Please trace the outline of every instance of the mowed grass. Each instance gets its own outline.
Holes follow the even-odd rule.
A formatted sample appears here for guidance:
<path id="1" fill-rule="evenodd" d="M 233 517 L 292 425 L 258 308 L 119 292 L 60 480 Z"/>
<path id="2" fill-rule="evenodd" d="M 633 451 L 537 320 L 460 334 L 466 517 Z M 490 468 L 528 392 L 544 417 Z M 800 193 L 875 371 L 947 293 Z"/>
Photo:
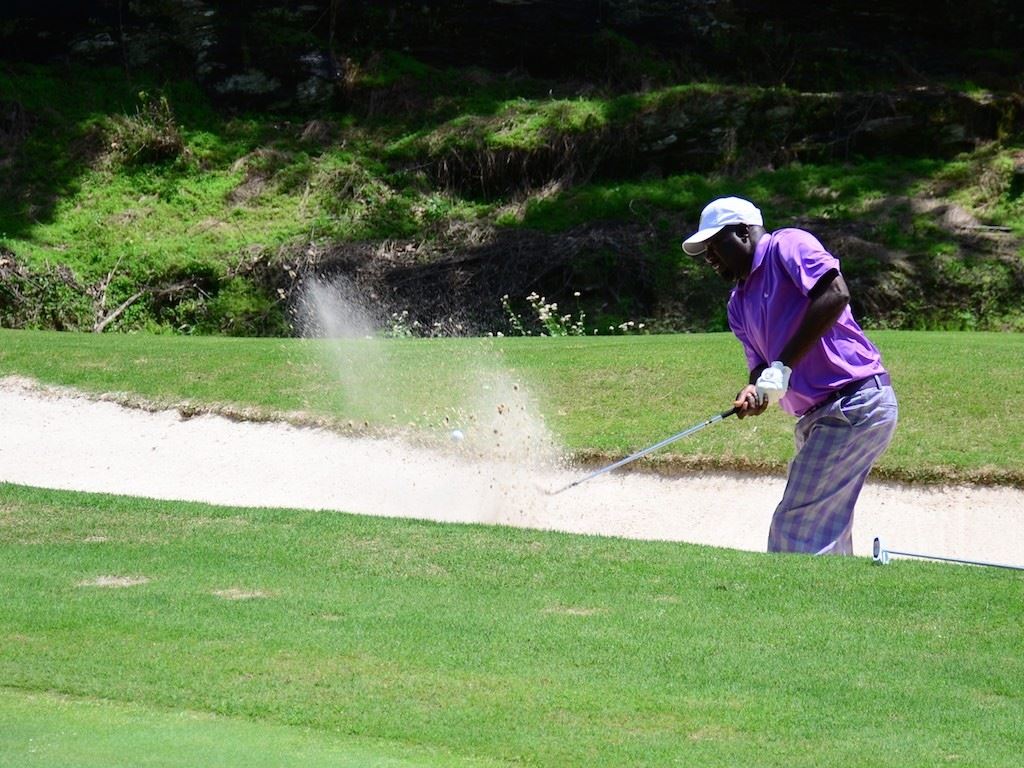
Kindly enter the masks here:
<path id="1" fill-rule="evenodd" d="M 1024 749 L 1024 637 L 1020 630 L 1024 577 L 1014 572 L 907 561 L 877 568 L 864 559 L 780 557 L 671 543 L 634 541 L 485 526 L 450 525 L 287 510 L 252 510 L 0 486 L 0 765 L 265 765 L 808 766 L 929 765 L 1016 766 Z"/>
<path id="2" fill-rule="evenodd" d="M 370 765 L 391 768 L 422 768 L 426 766 L 451 766 L 455 768 L 484 768 L 501 764 L 487 759 L 467 759 L 452 755 L 450 751 L 357 738 L 305 726 L 289 726 L 242 718 L 230 718 L 205 712 L 169 710 L 165 708 L 93 698 L 70 697 L 53 693 L 0 688 L 0 764 L 29 768 L 48 768 L 72 765 L 78 768 L 139 768 L 143 766 L 186 766 L 190 768 L 276 768 L 295 765 L 310 768 L 365 768 Z"/>
<path id="3" fill-rule="evenodd" d="M 569 338 L 313 340 L 77 334 L 0 330 L 0 375 L 18 374 L 95 393 L 118 393 L 160 404 L 233 409 L 255 418 L 286 416 L 344 426 L 348 424 L 438 434 L 458 424 L 468 402 L 475 401 L 497 372 L 532 395 L 538 412 L 571 454 L 600 461 L 629 454 L 726 409 L 747 378 L 740 344 L 729 334 L 710 334 Z M 1024 334 L 877 331 L 870 333 L 894 378 L 901 409 L 901 422 L 892 445 L 876 467 L 876 477 L 924 481 L 994 482 L 1024 485 L 1024 420 L 1012 418 L 1024 398 Z M 783 471 L 792 454 L 792 419 L 775 408 L 763 417 L 742 421 L 730 419 L 643 461 L 642 466 L 674 465 Z"/>

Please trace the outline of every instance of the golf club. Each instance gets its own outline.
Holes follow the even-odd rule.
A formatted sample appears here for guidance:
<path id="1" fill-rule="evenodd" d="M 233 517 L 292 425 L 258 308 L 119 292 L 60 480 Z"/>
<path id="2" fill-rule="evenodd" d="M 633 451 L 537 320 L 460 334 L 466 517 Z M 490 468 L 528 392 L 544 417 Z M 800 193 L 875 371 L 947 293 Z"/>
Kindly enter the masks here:
<path id="1" fill-rule="evenodd" d="M 737 413 L 739 409 L 735 407 L 729 410 L 714 416 L 698 424 L 607 466 L 597 470 L 584 477 L 557 490 L 549 492 L 549 495 L 557 495 L 596 477 L 632 462 L 678 440 L 686 437 L 732 415 Z"/>
<path id="2" fill-rule="evenodd" d="M 890 561 L 890 555 L 894 555 L 965 564 L 981 566 L 994 567 L 1016 570 L 1024 570 L 1024 566 L 997 563 L 932 555 L 907 552 L 887 549 L 879 538 L 875 537 L 873 542 L 872 559 L 876 564 L 887 565 Z"/>

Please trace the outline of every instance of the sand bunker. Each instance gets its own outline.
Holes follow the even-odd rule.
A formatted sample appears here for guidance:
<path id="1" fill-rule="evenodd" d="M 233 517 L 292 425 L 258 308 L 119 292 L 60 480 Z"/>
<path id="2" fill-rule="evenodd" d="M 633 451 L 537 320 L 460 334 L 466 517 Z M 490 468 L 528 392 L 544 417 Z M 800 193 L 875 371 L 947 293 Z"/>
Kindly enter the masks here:
<path id="1" fill-rule="evenodd" d="M 681 541 L 758 551 L 764 549 L 770 517 L 783 489 L 784 479 L 727 473 L 697 473 L 674 479 L 637 472 L 603 475 L 555 497 L 547 493 L 585 475 L 524 462 L 499 453 L 482 458 L 462 443 L 453 443 L 450 450 L 432 450 L 379 439 L 343 437 L 332 432 L 277 423 L 240 422 L 207 415 L 184 419 L 178 410 L 151 412 L 35 386 L 32 382 L 12 377 L 0 380 L 0 481 L 43 487 L 235 505 L 314 509 L 453 522 L 479 522 L 611 536 Z M 880 536 L 891 549 L 1024 565 L 1024 491 L 1014 488 L 957 486 L 945 487 L 868 483 L 859 503 L 855 528 L 855 553 L 869 556 L 873 537 Z"/>

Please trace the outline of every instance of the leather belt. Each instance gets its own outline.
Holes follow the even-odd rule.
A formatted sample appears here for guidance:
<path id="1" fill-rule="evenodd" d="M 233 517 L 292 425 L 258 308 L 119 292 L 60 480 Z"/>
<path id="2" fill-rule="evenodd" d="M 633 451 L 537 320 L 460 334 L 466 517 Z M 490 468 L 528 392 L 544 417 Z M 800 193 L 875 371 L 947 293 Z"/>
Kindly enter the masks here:
<path id="1" fill-rule="evenodd" d="M 833 392 L 822 401 L 811 408 L 804 415 L 808 414 L 842 398 L 852 395 L 862 390 L 871 388 L 880 389 L 885 386 L 891 386 L 891 379 L 888 373 L 883 371 L 882 373 L 876 374 L 860 380 L 849 383 L 840 389 Z"/>

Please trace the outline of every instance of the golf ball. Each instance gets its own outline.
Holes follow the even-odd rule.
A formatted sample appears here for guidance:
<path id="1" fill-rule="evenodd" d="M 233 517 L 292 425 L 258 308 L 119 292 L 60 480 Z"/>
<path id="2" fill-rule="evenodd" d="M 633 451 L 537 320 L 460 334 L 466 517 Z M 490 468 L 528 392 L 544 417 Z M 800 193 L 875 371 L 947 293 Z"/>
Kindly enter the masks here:
<path id="1" fill-rule="evenodd" d="M 462 441 L 466 435 L 460 430 L 456 429 L 451 431 L 450 436 L 453 441 L 458 442 Z"/>

